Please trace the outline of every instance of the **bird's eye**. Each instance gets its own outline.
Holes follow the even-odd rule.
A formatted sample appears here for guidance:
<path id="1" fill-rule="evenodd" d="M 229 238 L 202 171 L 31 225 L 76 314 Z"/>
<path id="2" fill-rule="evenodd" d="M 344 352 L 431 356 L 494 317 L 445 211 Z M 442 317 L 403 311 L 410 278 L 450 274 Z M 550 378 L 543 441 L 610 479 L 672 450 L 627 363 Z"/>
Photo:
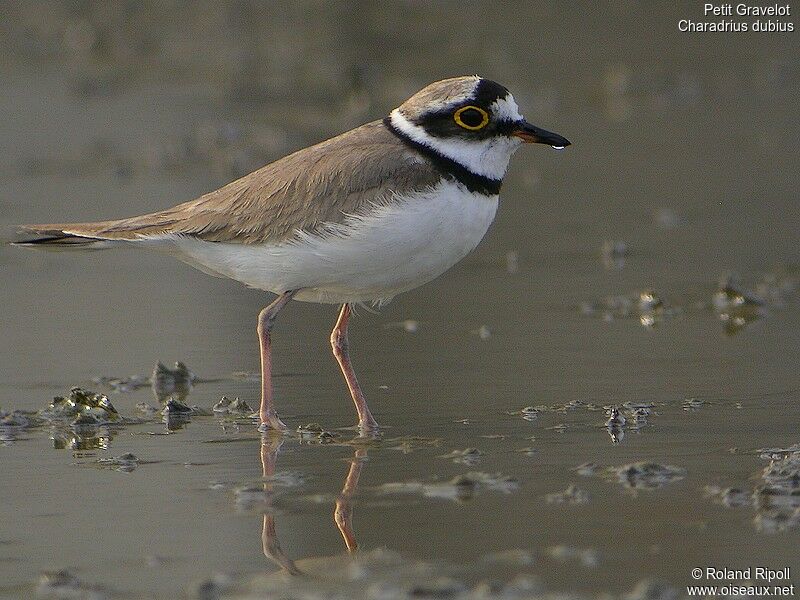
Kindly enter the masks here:
<path id="1" fill-rule="evenodd" d="M 475 131 L 482 129 L 489 123 L 489 116 L 487 112 L 481 108 L 469 105 L 460 108 L 454 113 L 453 117 L 456 123 L 461 127 L 468 130 Z"/>

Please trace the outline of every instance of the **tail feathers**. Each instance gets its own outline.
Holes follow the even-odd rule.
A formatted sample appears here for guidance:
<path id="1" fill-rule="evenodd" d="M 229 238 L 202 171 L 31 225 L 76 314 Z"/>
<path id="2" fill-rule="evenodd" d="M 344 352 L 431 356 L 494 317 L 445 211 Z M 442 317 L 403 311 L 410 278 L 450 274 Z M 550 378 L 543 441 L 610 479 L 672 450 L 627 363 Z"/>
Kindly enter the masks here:
<path id="1" fill-rule="evenodd" d="M 101 230 L 105 229 L 106 223 L 76 223 L 74 224 L 38 224 L 21 226 L 22 230 L 35 236 L 28 239 L 23 239 L 13 243 L 20 246 L 61 247 L 85 248 L 90 247 L 98 248 L 106 246 L 109 241 L 123 239 L 119 236 L 112 237 L 103 235 Z"/>
<path id="2" fill-rule="evenodd" d="M 100 241 L 95 238 L 88 238 L 65 235 L 60 236 L 53 236 L 34 238 L 13 242 L 13 245 L 22 246 L 87 246 L 92 245 Z"/>

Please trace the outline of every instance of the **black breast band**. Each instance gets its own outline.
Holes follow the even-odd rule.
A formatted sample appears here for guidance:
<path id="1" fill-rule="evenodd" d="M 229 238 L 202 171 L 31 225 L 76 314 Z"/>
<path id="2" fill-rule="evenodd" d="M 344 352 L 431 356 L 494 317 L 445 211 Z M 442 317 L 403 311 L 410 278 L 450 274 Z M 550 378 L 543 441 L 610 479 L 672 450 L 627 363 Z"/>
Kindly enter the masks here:
<path id="1" fill-rule="evenodd" d="M 431 147 L 415 141 L 394 126 L 388 116 L 382 121 L 386 128 L 390 131 L 407 145 L 426 157 L 446 176 L 463 184 L 469 191 L 489 195 L 498 195 L 502 185 L 502 179 L 494 179 L 473 173 L 465 167 L 452 159 L 445 156 Z"/>

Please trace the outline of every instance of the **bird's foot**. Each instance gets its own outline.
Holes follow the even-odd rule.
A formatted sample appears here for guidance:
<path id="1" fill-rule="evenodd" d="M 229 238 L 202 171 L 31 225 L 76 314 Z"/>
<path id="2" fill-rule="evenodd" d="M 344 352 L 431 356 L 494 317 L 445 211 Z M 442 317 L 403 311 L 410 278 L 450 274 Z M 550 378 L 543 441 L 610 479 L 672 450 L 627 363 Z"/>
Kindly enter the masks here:
<path id="1" fill-rule="evenodd" d="M 288 427 L 283 423 L 274 410 L 262 412 L 260 414 L 260 422 L 259 431 L 264 432 L 274 430 L 272 431 L 284 432 L 288 430 Z"/>
<path id="2" fill-rule="evenodd" d="M 365 435 L 377 435 L 380 431 L 380 427 L 376 420 L 372 416 L 370 413 L 366 417 L 362 417 L 359 421 L 357 427 L 360 432 Z"/>

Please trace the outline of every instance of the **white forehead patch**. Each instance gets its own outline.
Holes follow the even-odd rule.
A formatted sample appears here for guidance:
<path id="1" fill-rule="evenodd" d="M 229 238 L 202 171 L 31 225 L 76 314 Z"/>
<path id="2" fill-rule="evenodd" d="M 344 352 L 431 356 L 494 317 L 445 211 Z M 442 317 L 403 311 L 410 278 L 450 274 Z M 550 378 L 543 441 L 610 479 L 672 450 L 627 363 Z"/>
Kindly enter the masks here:
<path id="1" fill-rule="evenodd" d="M 493 115 L 499 120 L 505 120 L 514 122 L 522 120 L 523 118 L 519 112 L 519 108 L 512 95 L 508 93 L 505 98 L 500 98 L 494 101 L 490 106 Z"/>

